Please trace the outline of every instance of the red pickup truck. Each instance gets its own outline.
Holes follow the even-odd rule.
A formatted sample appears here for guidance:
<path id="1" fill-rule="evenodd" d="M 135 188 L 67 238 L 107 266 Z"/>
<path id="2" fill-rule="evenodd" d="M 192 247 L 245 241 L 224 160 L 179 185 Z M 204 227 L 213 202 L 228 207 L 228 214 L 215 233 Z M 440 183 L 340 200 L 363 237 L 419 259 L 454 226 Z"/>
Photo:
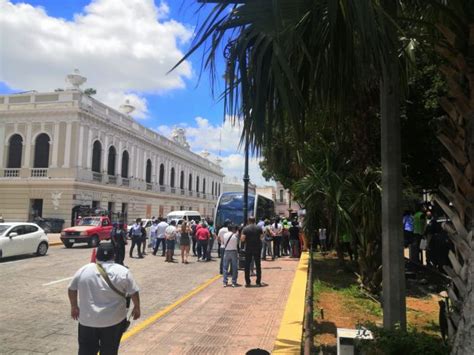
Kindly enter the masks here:
<path id="1" fill-rule="evenodd" d="M 60 239 L 66 248 L 71 248 L 76 243 L 88 243 L 89 246 L 93 247 L 97 247 L 100 241 L 110 239 L 110 236 L 112 228 L 112 224 L 110 220 L 107 216 L 93 216 L 89 217 L 85 217 L 80 219 L 77 225 L 72 227 L 63 229 Z"/>

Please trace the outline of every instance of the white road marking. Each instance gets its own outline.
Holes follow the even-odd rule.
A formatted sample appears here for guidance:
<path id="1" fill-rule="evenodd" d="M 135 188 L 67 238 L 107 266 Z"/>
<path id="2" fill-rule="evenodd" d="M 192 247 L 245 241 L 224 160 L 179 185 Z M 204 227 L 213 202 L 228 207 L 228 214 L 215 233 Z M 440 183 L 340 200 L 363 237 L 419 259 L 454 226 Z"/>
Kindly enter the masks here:
<path id="1" fill-rule="evenodd" d="M 70 280 L 74 277 L 70 277 L 66 278 L 50 282 L 42 285 L 43 286 L 47 286 L 62 282 L 65 281 Z"/>

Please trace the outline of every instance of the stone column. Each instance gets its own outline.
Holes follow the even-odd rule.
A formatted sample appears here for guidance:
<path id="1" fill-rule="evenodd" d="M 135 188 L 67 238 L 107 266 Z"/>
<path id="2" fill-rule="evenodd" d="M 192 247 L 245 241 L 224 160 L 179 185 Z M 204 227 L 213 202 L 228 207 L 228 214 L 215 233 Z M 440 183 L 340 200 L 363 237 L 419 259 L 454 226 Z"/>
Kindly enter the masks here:
<path id="1" fill-rule="evenodd" d="M 139 170 L 140 162 L 140 150 L 138 146 L 135 146 L 134 163 L 135 170 L 134 168 L 135 173 L 134 174 L 136 178 L 143 178 L 140 173 L 140 168 Z"/>
<path id="2" fill-rule="evenodd" d="M 122 169 L 122 165 L 123 147 L 123 142 L 119 137 L 119 142 L 116 160 L 116 175 L 120 176 L 121 178 Z"/>
<path id="3" fill-rule="evenodd" d="M 65 147 L 63 168 L 68 168 L 70 167 L 71 149 L 71 143 L 70 145 L 71 139 L 71 134 L 72 126 L 71 122 L 67 122 L 66 127 Z"/>
<path id="4" fill-rule="evenodd" d="M 30 168 L 32 165 L 30 159 L 31 161 L 32 139 L 32 125 L 30 122 L 27 126 L 26 138 L 24 144 L 25 153 L 24 157 L 23 166 L 25 168 Z"/>
<path id="5" fill-rule="evenodd" d="M 84 141 L 83 143 L 84 137 L 84 127 L 80 122 L 79 124 L 79 139 L 77 145 L 77 150 L 78 154 L 77 161 L 77 166 L 78 168 L 82 168 L 83 163 L 83 159 Z"/>
<path id="6" fill-rule="evenodd" d="M 104 142 L 102 158 L 101 170 L 103 173 L 103 174 L 107 175 L 108 163 L 108 155 L 109 137 L 106 133 Z"/>
<path id="7" fill-rule="evenodd" d="M 59 135 L 60 127 L 59 123 L 55 123 L 54 126 L 53 142 L 52 161 L 51 167 L 56 168 L 58 167 L 58 161 L 59 141 Z"/>
<path id="8" fill-rule="evenodd" d="M 92 139 L 93 131 L 91 126 L 89 126 L 87 130 L 88 132 L 87 145 L 87 149 L 86 166 L 88 170 L 91 170 L 92 164 Z"/>
<path id="9" fill-rule="evenodd" d="M 4 125 L 0 125 L 0 142 L 4 142 L 2 143 L 0 143 L 0 168 L 6 168 L 6 164 L 4 164 L 4 161 L 5 147 L 8 143 L 5 139 L 5 127 Z"/>

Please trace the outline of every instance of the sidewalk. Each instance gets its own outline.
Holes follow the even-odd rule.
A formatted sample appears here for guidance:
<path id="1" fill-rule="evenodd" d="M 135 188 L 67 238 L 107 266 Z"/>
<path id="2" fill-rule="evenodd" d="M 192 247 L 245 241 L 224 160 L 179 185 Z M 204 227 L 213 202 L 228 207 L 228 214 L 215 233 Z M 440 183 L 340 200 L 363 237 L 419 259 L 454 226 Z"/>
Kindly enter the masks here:
<path id="1" fill-rule="evenodd" d="M 274 261 L 262 261 L 262 281 L 269 286 L 259 288 L 231 287 L 223 288 L 221 277 L 203 290 L 143 330 L 122 341 L 120 354 L 244 354 L 251 348 L 261 348 L 272 352 L 293 281 L 299 260 L 285 257 Z M 239 270 L 239 284 L 244 285 L 244 272 Z M 256 278 L 252 277 L 253 284 Z"/>

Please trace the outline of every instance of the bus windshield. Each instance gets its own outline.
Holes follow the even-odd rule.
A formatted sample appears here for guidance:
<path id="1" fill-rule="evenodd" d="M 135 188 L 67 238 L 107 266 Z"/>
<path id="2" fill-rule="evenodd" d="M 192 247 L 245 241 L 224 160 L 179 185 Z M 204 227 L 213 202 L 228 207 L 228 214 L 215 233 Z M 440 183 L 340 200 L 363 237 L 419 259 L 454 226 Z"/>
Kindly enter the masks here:
<path id="1" fill-rule="evenodd" d="M 219 227 L 223 225 L 224 221 L 228 219 L 233 223 L 238 225 L 242 224 L 244 220 L 243 209 L 243 200 L 244 198 L 243 193 L 224 193 L 221 197 L 219 203 L 217 207 L 215 225 Z M 248 215 L 250 216 L 254 214 L 254 210 L 255 196 L 248 194 Z"/>

